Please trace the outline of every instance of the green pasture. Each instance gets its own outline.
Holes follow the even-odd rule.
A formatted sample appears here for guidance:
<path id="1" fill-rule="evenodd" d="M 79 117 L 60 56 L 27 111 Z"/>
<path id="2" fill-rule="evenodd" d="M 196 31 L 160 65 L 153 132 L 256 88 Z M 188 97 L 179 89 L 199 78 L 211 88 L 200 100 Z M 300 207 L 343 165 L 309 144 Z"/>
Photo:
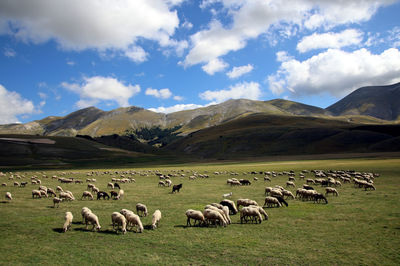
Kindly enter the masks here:
<path id="1" fill-rule="evenodd" d="M 66 177 L 74 177 L 83 180 L 84 184 L 61 184 L 51 176 L 61 176 L 62 170 L 30 171 L 19 171 L 25 178 L 9 180 L 10 172 L 0 178 L 0 183 L 7 183 L 6 187 L 0 186 L 0 235 L 1 265 L 37 264 L 52 265 L 108 265 L 112 264 L 215 265 L 252 265 L 256 264 L 269 265 L 333 265 L 400 265 L 400 159 L 338 159 L 334 160 L 302 160 L 304 161 L 189 164 L 141 168 L 117 169 L 92 169 L 100 173 L 108 170 L 114 174 L 87 176 L 88 170 L 66 170 Z M 266 209 L 270 219 L 259 224 L 240 224 L 239 215 L 231 216 L 233 223 L 226 227 L 186 227 L 185 212 L 188 208 L 202 210 L 206 204 L 221 201 L 224 193 L 233 192 L 232 199 L 249 198 L 264 204 L 264 187 L 278 185 L 284 186 L 289 176 L 283 175 L 273 178 L 271 182 L 264 182 L 261 174 L 243 174 L 253 171 L 287 171 L 292 170 L 296 172 L 296 186 L 300 187 L 305 181 L 299 179 L 298 174 L 302 169 L 347 170 L 380 173 L 380 177 L 375 180 L 376 191 L 366 191 L 354 188 L 352 183 L 338 187 L 339 197 L 329 196 L 327 205 L 288 199 L 289 207 Z M 125 193 L 123 200 L 80 200 L 81 196 L 87 185 L 86 178 L 97 178 L 96 186 L 101 190 L 109 191 L 107 184 L 113 176 L 120 177 L 115 171 L 121 172 L 128 170 L 142 173 L 158 170 L 164 173 L 183 173 L 186 177 L 171 177 L 173 184 L 184 184 L 180 193 L 171 194 L 171 188 L 158 187 L 158 178 L 155 174 L 127 176 L 135 179 L 136 183 L 120 184 Z M 149 210 L 149 216 L 141 218 L 145 229 L 143 233 L 128 232 L 124 235 L 112 231 L 111 213 L 126 208 L 135 211 L 135 205 L 140 202 L 146 204 Z M 51 198 L 32 199 L 31 191 L 39 186 L 30 184 L 30 179 L 33 175 L 37 175 L 44 185 L 54 189 L 58 185 L 74 193 L 76 200 L 71 202 L 62 202 L 59 208 L 54 208 Z M 100 232 L 85 230 L 80 213 L 83 206 L 89 207 L 98 217 L 102 227 Z M 245 178 L 252 181 L 252 186 L 231 187 L 225 183 L 231 177 L 230 173 L 238 173 L 237 178 Z M 61 234 L 65 211 L 71 211 L 74 216 L 72 230 Z M 163 214 L 160 226 L 155 230 L 149 229 L 152 213 L 159 208 Z M 199 178 L 191 182 L 188 177 L 194 173 L 209 174 L 209 178 Z M 12 186 L 14 181 L 25 181 L 29 182 L 25 188 Z M 12 192 L 13 200 L 7 203 L 4 196 L 7 191 Z M 317 191 L 324 192 L 324 188 L 316 186 Z M 224 173 L 215 176 L 216 171 Z M 260 179 L 253 182 L 254 176 Z M 306 176 L 312 178 L 312 173 Z"/>

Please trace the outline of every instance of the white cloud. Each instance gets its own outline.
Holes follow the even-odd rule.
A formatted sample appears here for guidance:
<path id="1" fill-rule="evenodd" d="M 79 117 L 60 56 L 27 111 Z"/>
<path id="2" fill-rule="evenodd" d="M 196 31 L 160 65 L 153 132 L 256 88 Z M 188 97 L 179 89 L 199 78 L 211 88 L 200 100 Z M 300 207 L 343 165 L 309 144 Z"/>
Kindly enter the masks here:
<path id="1" fill-rule="evenodd" d="M 361 31 L 353 29 L 348 29 L 338 33 L 330 32 L 321 34 L 315 33 L 311 35 L 305 37 L 299 42 L 297 46 L 297 50 L 302 53 L 315 49 L 337 48 L 337 49 L 348 46 L 355 45 L 359 45 L 362 41 L 363 37 L 363 33 Z"/>
<path id="2" fill-rule="evenodd" d="M 124 53 L 125 56 L 129 58 L 133 61 L 137 63 L 140 63 L 146 61 L 147 59 L 148 54 L 146 53 L 142 47 L 138 46 L 131 46 L 133 47 L 129 47 Z"/>
<path id="3" fill-rule="evenodd" d="M 233 20 L 228 26 L 223 26 L 220 21 L 214 20 L 204 29 L 190 36 L 191 48 L 184 61 L 184 66 L 190 66 L 202 63 L 206 63 L 234 51 L 240 50 L 246 46 L 248 40 L 257 38 L 263 34 L 269 36 L 271 31 L 277 31 L 277 36 L 289 37 L 297 33 L 296 28 L 302 29 L 305 28 L 314 29 L 323 27 L 330 28 L 340 25 L 346 25 L 352 23 L 357 23 L 369 20 L 379 7 L 393 3 L 395 0 L 381 0 L 383 1 L 369 0 L 327 1 L 305 0 L 288 1 L 274 0 L 269 1 L 261 0 L 254 0 L 250 1 L 240 0 L 203 0 L 199 6 L 205 8 L 217 2 L 222 3 L 223 8 L 227 10 L 226 14 Z"/>
<path id="4" fill-rule="evenodd" d="M 303 61 L 292 59 L 281 63 L 279 70 L 273 75 L 268 76 L 269 89 L 277 96 L 287 90 L 291 91 L 292 95 L 298 96 L 316 94 L 326 92 L 337 97 L 342 97 L 356 89 L 363 86 L 389 84 L 400 81 L 400 51 L 395 48 L 388 49 L 380 54 L 373 54 L 365 48 L 351 52 L 347 52 L 336 49 L 330 49 Z"/>
<path id="5" fill-rule="evenodd" d="M 225 90 L 213 91 L 208 90 L 200 94 L 200 98 L 205 100 L 212 101 L 219 103 L 225 101 L 229 99 L 237 99 L 244 98 L 253 100 L 257 100 L 260 98 L 262 93 L 260 87 L 259 83 L 255 82 L 242 82 L 229 87 L 229 90 Z"/>
<path id="6" fill-rule="evenodd" d="M 171 10 L 176 5 L 182 4 L 182 0 L 171 0 L 167 1 L 159 0 L 121 0 L 117 1 L 109 0 L 98 1 L 94 0 L 61 0 L 57 1 L 49 0 L 21 0 L 17 1 L 0 1 L 0 34 L 11 34 L 16 38 L 27 42 L 42 43 L 54 39 L 63 49 L 72 50 L 95 49 L 100 51 L 113 50 L 125 52 L 132 58 L 143 60 L 143 51 L 141 58 L 129 47 L 135 47 L 136 41 L 141 38 L 158 42 L 162 47 L 173 46 L 174 42 L 170 39 L 179 25 L 179 19 L 176 10 Z"/>
<path id="7" fill-rule="evenodd" d="M 202 66 L 203 71 L 210 75 L 214 75 L 217 71 L 218 72 L 222 71 L 229 66 L 227 63 L 220 59 L 216 58 L 217 59 L 210 60 L 206 65 Z"/>
<path id="8" fill-rule="evenodd" d="M 76 65 L 75 64 L 75 62 L 71 60 L 67 60 L 67 65 L 72 66 Z"/>
<path id="9" fill-rule="evenodd" d="M 78 94 L 81 99 L 77 103 L 78 108 L 82 108 L 94 105 L 102 101 L 115 101 L 119 106 L 124 107 L 129 106 L 129 99 L 136 94 L 140 92 L 140 85 L 126 85 L 114 78 L 108 77 L 95 76 L 88 78 L 84 78 L 84 82 L 82 84 L 72 83 L 72 84 L 64 82 L 60 85 L 63 87 Z"/>
<path id="10" fill-rule="evenodd" d="M 17 92 L 9 91 L 3 86 L 0 83 L 0 124 L 17 123 L 19 122 L 18 115 L 28 115 L 36 113 L 35 108 L 33 102 L 23 98 Z"/>
<path id="11" fill-rule="evenodd" d="M 14 49 L 10 48 L 5 48 L 4 51 L 4 56 L 9 57 L 15 57 L 16 55 L 16 51 Z"/>
<path id="12" fill-rule="evenodd" d="M 182 24 L 182 27 L 189 30 L 193 28 L 193 24 L 190 22 L 185 20 Z"/>
<path id="13" fill-rule="evenodd" d="M 238 67 L 233 67 L 233 69 L 229 72 L 227 74 L 228 77 L 232 79 L 237 78 L 243 75 L 252 71 L 254 67 L 250 64 L 247 65 Z"/>
<path id="14" fill-rule="evenodd" d="M 145 94 L 148 95 L 153 96 L 157 98 L 166 99 L 170 98 L 172 96 L 172 92 L 167 88 L 162 89 L 158 90 L 157 89 L 147 88 Z"/>
<path id="15" fill-rule="evenodd" d="M 293 57 L 289 55 L 286 51 L 280 51 L 276 53 L 276 59 L 278 62 L 282 62 L 287 61 L 293 58 Z"/>
<path id="16" fill-rule="evenodd" d="M 181 101 L 185 99 L 181 96 L 174 96 L 173 99 L 177 101 Z"/>
<path id="17" fill-rule="evenodd" d="M 185 110 L 189 110 L 199 108 L 204 107 L 203 105 L 191 104 L 179 104 L 169 107 L 163 107 L 153 108 L 149 108 L 150 111 L 161 113 L 171 113 Z"/>

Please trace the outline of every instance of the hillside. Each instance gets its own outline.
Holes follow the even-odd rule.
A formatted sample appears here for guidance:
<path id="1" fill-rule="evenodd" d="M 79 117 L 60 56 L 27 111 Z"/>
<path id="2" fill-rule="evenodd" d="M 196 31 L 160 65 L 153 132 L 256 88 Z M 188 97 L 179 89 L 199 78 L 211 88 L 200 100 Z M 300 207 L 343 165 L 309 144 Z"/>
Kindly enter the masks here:
<path id="1" fill-rule="evenodd" d="M 342 115 L 366 115 L 386 120 L 396 120 L 400 118 L 400 83 L 387 86 L 372 86 L 360 88 L 353 92 L 336 103 L 326 108 L 326 110 L 337 116 Z"/>
<path id="2" fill-rule="evenodd" d="M 345 121 L 330 119 L 301 116 L 297 117 L 289 116 L 263 114 L 259 113 L 246 116 L 214 127 L 203 129 L 193 133 L 166 146 L 166 149 L 180 153 L 200 156 L 204 158 L 234 158 L 250 156 L 283 155 L 318 154 L 360 152 L 400 151 L 400 125 L 379 125 L 363 126 Z"/>

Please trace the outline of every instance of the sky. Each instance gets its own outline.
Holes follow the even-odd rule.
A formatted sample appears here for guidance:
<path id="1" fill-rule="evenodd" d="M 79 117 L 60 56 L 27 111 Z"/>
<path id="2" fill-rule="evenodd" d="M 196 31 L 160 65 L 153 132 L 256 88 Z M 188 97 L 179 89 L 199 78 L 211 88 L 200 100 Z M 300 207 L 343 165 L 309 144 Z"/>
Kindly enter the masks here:
<path id="1" fill-rule="evenodd" d="M 29 122 L 51 116 L 63 116 L 80 109 L 93 106 L 106 111 L 122 107 L 137 106 L 157 112 L 167 113 L 201 107 L 241 98 L 264 101 L 280 98 L 325 108 L 362 86 L 393 84 L 400 81 L 400 1 L 393 0 L 197 0 L 0 0 L 0 124 Z"/>

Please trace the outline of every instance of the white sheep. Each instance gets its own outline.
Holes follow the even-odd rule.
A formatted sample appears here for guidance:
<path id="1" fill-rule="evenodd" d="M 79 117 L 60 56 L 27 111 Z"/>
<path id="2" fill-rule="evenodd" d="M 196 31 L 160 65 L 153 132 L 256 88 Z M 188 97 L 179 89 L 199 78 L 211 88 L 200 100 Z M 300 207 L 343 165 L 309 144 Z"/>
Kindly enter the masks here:
<path id="1" fill-rule="evenodd" d="M 283 196 L 286 196 L 287 198 L 292 197 L 290 198 L 295 199 L 295 197 L 291 191 L 285 190 L 283 191 L 282 192 Z"/>
<path id="2" fill-rule="evenodd" d="M 258 208 L 250 207 L 243 207 L 240 212 L 240 222 L 243 223 L 243 221 L 247 222 L 247 217 L 255 217 L 256 223 L 258 217 L 259 223 L 261 223 L 263 219 L 260 212 L 259 212 Z"/>
<path id="3" fill-rule="evenodd" d="M 287 188 L 288 187 L 290 186 L 295 187 L 295 183 L 292 181 L 287 181 L 286 184 Z"/>
<path id="4" fill-rule="evenodd" d="M 209 205 L 206 205 L 205 209 L 211 209 L 216 211 L 220 213 L 223 217 L 226 224 L 230 224 L 231 221 L 229 215 L 229 209 L 223 209 L 224 206 L 219 204 L 213 203 Z"/>
<path id="5" fill-rule="evenodd" d="M 64 191 L 61 186 L 57 186 L 56 189 L 57 192 L 63 192 Z"/>
<path id="6" fill-rule="evenodd" d="M 142 204 L 143 203 L 138 203 L 136 206 L 136 210 L 138 215 L 140 215 L 139 213 L 143 214 L 141 215 L 145 217 L 149 214 L 148 213 L 146 205 Z"/>
<path id="7" fill-rule="evenodd" d="M 224 194 L 223 193 L 223 198 L 227 198 L 232 196 L 232 192 Z"/>
<path id="8" fill-rule="evenodd" d="M 114 184 L 110 182 L 107 184 L 107 188 L 110 187 L 112 189 L 114 189 Z"/>
<path id="9" fill-rule="evenodd" d="M 135 214 L 131 211 L 126 211 L 124 215 L 126 217 L 128 225 L 132 227 L 131 228 L 134 226 L 136 226 L 136 232 L 138 233 L 142 233 L 144 229 L 143 225 L 140 218 L 137 214 Z"/>
<path id="10" fill-rule="evenodd" d="M 170 179 L 166 179 L 165 182 L 166 186 L 170 187 L 172 185 L 172 181 Z"/>
<path id="11" fill-rule="evenodd" d="M 5 197 L 7 200 L 11 201 L 12 200 L 12 196 L 10 192 L 6 192 Z"/>
<path id="12" fill-rule="evenodd" d="M 190 219 L 193 219 L 194 221 L 194 226 L 196 223 L 196 221 L 198 221 L 200 226 L 200 221 L 202 225 L 203 224 L 205 223 L 205 218 L 202 212 L 197 210 L 188 209 L 186 212 L 187 220 L 187 225 L 191 226 Z"/>
<path id="13" fill-rule="evenodd" d="M 87 214 L 93 212 L 87 207 L 83 207 L 81 211 L 82 218 L 82 222 L 84 222 L 85 218 L 85 217 Z"/>
<path id="14" fill-rule="evenodd" d="M 84 218 L 85 218 L 86 229 L 88 229 L 88 224 L 92 224 L 93 226 L 92 230 L 100 230 L 101 228 L 98 218 L 94 213 L 90 212 L 88 214 L 87 212 Z"/>
<path id="15" fill-rule="evenodd" d="M 151 226 L 153 230 L 156 229 L 159 222 L 160 221 L 162 216 L 161 215 L 161 211 L 157 209 L 153 214 L 152 219 L 152 224 Z"/>
<path id="16" fill-rule="evenodd" d="M 121 230 L 124 235 L 126 232 L 127 221 L 125 217 L 125 216 L 118 212 L 113 212 L 111 216 L 112 223 L 113 227 L 113 229 L 118 231 L 120 226 L 121 226 Z M 115 225 L 117 225 L 117 229 L 115 229 Z"/>
<path id="17" fill-rule="evenodd" d="M 166 185 L 166 183 L 162 180 L 160 180 L 158 184 L 158 186 L 162 186 L 165 187 Z"/>
<path id="18" fill-rule="evenodd" d="M 93 196 L 91 192 L 87 191 L 84 191 L 82 195 L 81 199 L 86 198 L 90 198 L 88 199 L 93 200 Z"/>
<path id="19" fill-rule="evenodd" d="M 206 221 L 215 223 L 216 224 L 217 222 L 225 227 L 227 225 L 223 216 L 217 211 L 210 209 L 205 209 L 203 212 L 204 218 L 205 216 Z"/>
<path id="20" fill-rule="evenodd" d="M 283 195 L 282 190 L 274 188 L 270 191 L 270 196 L 275 197 L 283 197 Z"/>
<path id="21" fill-rule="evenodd" d="M 38 190 L 32 190 L 32 198 L 35 198 L 35 196 L 39 198 L 43 197 L 41 196 L 41 192 Z"/>
<path id="22" fill-rule="evenodd" d="M 63 227 L 63 232 L 65 232 L 69 229 L 70 229 L 72 224 L 73 216 L 71 212 L 66 212 L 65 215 L 65 221 Z"/>
<path id="23" fill-rule="evenodd" d="M 59 207 L 59 203 L 62 202 L 62 199 L 57 197 L 54 197 L 53 200 L 53 205 L 54 203 L 53 207 L 55 208 L 56 203 L 57 205 L 57 209 Z"/>
<path id="24" fill-rule="evenodd" d="M 237 208 L 239 209 L 240 206 L 244 206 L 245 207 L 251 205 L 257 205 L 258 207 L 258 203 L 256 201 L 248 199 L 238 199 L 237 202 Z"/>
<path id="25" fill-rule="evenodd" d="M 326 187 L 325 190 L 326 191 L 325 195 L 332 194 L 337 196 L 339 195 L 338 191 L 334 188 L 330 187 Z"/>
<path id="26" fill-rule="evenodd" d="M 39 190 L 39 191 L 42 197 L 43 196 L 47 198 L 48 197 L 47 190 L 46 191 L 42 190 Z"/>
<path id="27" fill-rule="evenodd" d="M 281 207 L 281 205 L 278 199 L 274 197 L 269 197 L 269 196 L 265 198 L 264 206 L 271 207 L 275 205 L 278 207 Z"/>
<path id="28" fill-rule="evenodd" d="M 118 200 L 122 199 L 122 198 L 124 194 L 124 190 L 120 189 L 116 198 Z"/>
<path id="29" fill-rule="evenodd" d="M 64 200 L 73 201 L 74 199 L 69 193 L 65 192 L 60 192 L 59 197 L 60 198 Z"/>
<path id="30" fill-rule="evenodd" d="M 253 205 L 250 205 L 249 207 L 258 209 L 258 210 L 260 213 L 264 218 L 264 220 L 268 220 L 269 219 L 268 215 L 262 207 Z"/>

